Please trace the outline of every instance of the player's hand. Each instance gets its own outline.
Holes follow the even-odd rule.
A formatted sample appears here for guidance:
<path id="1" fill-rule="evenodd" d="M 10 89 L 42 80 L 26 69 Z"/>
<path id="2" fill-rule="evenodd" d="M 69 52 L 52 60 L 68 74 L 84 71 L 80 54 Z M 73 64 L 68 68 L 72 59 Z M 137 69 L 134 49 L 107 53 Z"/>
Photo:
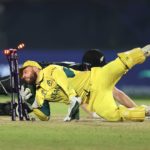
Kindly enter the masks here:
<path id="1" fill-rule="evenodd" d="M 79 97 L 72 97 L 70 101 L 70 104 L 68 109 L 68 113 L 66 117 L 64 119 L 65 122 L 68 122 L 72 120 L 72 119 L 76 119 L 74 117 L 77 112 L 78 112 L 80 104 L 81 104 L 81 98 Z"/>
<path id="2" fill-rule="evenodd" d="M 71 117 L 67 116 L 64 118 L 64 122 L 70 122 L 71 121 Z"/>
<path id="3" fill-rule="evenodd" d="M 20 94 L 22 98 L 23 103 L 24 102 L 28 102 L 27 101 L 32 95 L 31 90 L 28 88 L 24 88 L 24 86 L 21 86 Z"/>

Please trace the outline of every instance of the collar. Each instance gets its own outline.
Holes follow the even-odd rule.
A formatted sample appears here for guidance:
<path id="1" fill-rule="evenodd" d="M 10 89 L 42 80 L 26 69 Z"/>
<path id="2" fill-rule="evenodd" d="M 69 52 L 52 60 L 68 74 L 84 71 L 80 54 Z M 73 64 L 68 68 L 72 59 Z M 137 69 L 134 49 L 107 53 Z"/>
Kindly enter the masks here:
<path id="1" fill-rule="evenodd" d="M 41 83 L 44 77 L 44 73 L 43 70 L 41 70 L 38 75 L 37 77 L 36 84 L 37 86 L 40 85 L 40 81 Z"/>

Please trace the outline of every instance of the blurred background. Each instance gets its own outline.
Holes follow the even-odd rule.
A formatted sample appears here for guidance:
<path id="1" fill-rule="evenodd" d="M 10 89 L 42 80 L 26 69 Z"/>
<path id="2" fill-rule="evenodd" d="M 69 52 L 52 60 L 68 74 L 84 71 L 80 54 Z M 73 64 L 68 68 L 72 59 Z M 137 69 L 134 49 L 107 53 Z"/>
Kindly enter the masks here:
<path id="1" fill-rule="evenodd" d="M 0 48 L 1 52 L 0 59 L 0 76 L 4 76 L 9 74 L 9 69 L 7 65 L 7 61 L 3 53 L 3 49 L 8 48 L 15 48 L 20 42 L 24 42 L 26 44 L 26 48 L 19 52 L 19 64 L 28 59 L 43 61 L 57 62 L 62 61 L 69 61 L 80 62 L 85 51 L 91 48 L 97 48 L 103 51 L 108 62 L 114 59 L 118 51 L 123 51 L 150 43 L 150 0 L 128 0 L 124 1 L 116 0 L 0 0 Z M 138 65 L 133 69 L 116 85 L 130 95 L 143 96 L 150 96 L 150 58 L 142 65 Z"/>

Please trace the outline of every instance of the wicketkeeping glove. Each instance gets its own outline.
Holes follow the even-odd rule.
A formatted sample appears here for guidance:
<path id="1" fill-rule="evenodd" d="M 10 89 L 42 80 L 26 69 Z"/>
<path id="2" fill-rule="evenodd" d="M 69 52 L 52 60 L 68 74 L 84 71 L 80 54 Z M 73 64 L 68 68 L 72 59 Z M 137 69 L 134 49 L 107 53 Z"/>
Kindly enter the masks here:
<path id="1" fill-rule="evenodd" d="M 81 98 L 79 97 L 72 97 L 70 101 L 70 104 L 68 109 L 68 113 L 66 117 L 64 119 L 65 122 L 70 121 L 74 119 L 76 119 L 75 116 L 78 115 L 79 115 L 79 107 L 81 103 Z M 78 120 L 79 118 L 80 117 L 77 118 Z"/>
<path id="2" fill-rule="evenodd" d="M 22 102 L 25 103 L 32 111 L 32 105 L 27 102 L 27 101 L 32 95 L 31 90 L 28 88 L 24 88 L 24 86 L 21 86 L 20 94 L 22 98 Z"/>

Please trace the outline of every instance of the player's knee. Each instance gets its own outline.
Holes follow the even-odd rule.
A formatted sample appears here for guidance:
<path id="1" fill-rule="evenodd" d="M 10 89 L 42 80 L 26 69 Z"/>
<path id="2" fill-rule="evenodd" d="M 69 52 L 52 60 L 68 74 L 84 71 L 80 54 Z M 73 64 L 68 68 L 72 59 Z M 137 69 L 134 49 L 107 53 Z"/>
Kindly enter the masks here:
<path id="1" fill-rule="evenodd" d="M 120 117 L 119 113 L 114 112 L 113 114 L 111 113 L 106 115 L 105 118 L 107 121 L 115 122 L 120 121 L 121 121 L 121 117 Z"/>
<path id="2" fill-rule="evenodd" d="M 96 113 L 103 118 L 108 121 L 114 122 L 121 121 L 121 118 L 119 112 L 116 110 L 112 111 L 111 111 L 104 113 L 100 114 Z"/>

